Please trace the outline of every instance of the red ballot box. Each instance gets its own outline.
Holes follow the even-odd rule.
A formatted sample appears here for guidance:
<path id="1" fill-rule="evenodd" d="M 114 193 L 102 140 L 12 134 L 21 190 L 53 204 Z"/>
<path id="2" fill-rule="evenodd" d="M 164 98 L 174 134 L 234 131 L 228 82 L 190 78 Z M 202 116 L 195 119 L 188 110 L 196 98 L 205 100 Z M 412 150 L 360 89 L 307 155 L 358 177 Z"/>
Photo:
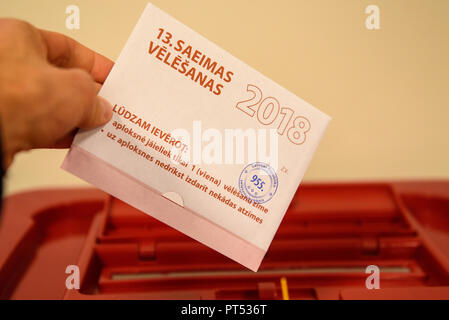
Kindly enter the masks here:
<path id="1" fill-rule="evenodd" d="M 124 203 L 96 189 L 57 189 L 26 192 L 4 198 L 2 220 L 0 227 L 0 298 L 5 299 L 347 299 L 449 299 L 449 181 L 402 182 L 304 184 L 299 188 L 257 274 L 250 271 L 228 258 Z M 76 266 L 79 271 L 79 289 L 66 287 L 66 280 L 72 275 L 68 266 Z M 378 288 L 370 282 L 376 274 L 379 270 Z"/>

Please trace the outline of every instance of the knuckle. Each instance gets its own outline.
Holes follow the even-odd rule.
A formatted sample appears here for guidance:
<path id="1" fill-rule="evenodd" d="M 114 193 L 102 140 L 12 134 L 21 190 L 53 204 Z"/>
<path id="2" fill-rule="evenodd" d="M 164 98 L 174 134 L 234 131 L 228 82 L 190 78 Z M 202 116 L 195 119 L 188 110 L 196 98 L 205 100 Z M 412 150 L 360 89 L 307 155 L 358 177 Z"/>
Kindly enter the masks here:
<path id="1" fill-rule="evenodd" d="M 38 54 L 40 57 L 45 50 L 44 48 L 41 36 L 38 30 L 31 24 L 25 21 L 11 18 L 0 19 L 0 42 L 2 49 L 14 53 L 16 58 L 21 58 L 24 60 L 30 57 L 30 53 Z"/>
<path id="2" fill-rule="evenodd" d="M 33 25 L 25 21 L 17 19 L 11 18 L 5 19 L 0 19 L 0 28 L 4 33 L 9 35 L 9 39 L 14 39 L 15 42 L 22 40 L 34 39 L 38 37 L 37 32 Z"/>
<path id="3" fill-rule="evenodd" d="M 34 28 L 31 24 L 23 20 L 21 20 L 13 18 L 2 18 L 4 19 L 0 19 L 0 26 L 7 29 L 11 30 L 15 30 L 23 32 L 26 32 Z"/>
<path id="4" fill-rule="evenodd" d="M 69 85 L 71 90 L 76 97 L 78 101 L 84 104 L 91 104 L 95 98 L 96 92 L 95 83 L 93 79 L 89 73 L 84 70 L 80 69 L 73 69 L 69 71 Z"/>

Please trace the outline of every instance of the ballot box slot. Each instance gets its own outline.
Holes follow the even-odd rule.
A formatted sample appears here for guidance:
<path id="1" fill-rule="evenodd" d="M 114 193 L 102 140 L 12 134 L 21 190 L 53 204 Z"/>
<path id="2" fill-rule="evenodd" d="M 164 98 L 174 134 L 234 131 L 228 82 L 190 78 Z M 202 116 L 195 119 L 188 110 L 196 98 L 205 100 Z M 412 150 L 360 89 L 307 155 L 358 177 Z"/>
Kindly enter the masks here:
<path id="1" fill-rule="evenodd" d="M 234 271 L 213 271 L 179 272 L 174 272 L 162 273 L 158 272 L 154 273 L 114 273 L 110 276 L 112 280 L 136 280 L 168 278 L 174 278 L 216 276 L 225 276 L 242 275 L 251 276 L 253 273 L 242 270 L 236 270 Z M 288 269 L 260 270 L 257 275 L 265 275 L 280 274 L 285 275 L 308 274 L 317 274 L 353 273 L 365 273 L 366 266 L 354 267 L 318 267 L 314 268 L 310 267 L 306 268 Z M 410 269 L 406 266 L 387 266 L 379 268 L 382 273 L 411 273 Z"/>

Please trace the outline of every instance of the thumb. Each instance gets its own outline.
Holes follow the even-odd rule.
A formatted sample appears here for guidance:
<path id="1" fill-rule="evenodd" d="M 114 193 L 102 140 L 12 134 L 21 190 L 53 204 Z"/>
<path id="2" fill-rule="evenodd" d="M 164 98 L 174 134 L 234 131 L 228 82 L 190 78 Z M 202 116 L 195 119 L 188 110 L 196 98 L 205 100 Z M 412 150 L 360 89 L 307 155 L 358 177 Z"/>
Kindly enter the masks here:
<path id="1" fill-rule="evenodd" d="M 107 100 L 100 96 L 96 96 L 93 103 L 92 107 L 88 109 L 87 114 L 79 125 L 80 128 L 89 129 L 97 127 L 106 124 L 112 117 L 112 106 Z"/>

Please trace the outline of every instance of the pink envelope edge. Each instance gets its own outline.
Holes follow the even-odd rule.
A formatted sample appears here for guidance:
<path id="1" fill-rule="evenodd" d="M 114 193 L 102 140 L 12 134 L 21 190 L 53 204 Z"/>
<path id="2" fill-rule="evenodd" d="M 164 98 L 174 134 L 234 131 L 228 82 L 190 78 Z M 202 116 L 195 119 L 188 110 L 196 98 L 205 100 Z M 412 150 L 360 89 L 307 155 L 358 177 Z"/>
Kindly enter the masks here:
<path id="1" fill-rule="evenodd" d="M 73 144 L 63 163 L 61 168 L 77 176 L 119 199 L 157 219 L 209 247 L 234 260 L 253 271 L 257 271 L 265 255 L 266 251 L 254 245 L 194 212 L 175 203 L 162 196 L 161 193 L 141 182 L 80 147 Z"/>

